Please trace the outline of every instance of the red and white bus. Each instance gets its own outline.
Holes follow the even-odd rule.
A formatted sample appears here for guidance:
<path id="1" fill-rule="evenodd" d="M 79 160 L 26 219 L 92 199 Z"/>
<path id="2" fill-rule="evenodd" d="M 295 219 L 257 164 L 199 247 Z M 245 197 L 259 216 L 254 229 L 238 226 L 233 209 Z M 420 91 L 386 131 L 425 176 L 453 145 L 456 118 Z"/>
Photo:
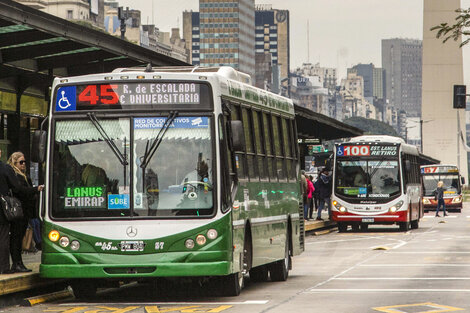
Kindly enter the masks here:
<path id="1" fill-rule="evenodd" d="M 355 230 L 366 230 L 370 224 L 398 224 L 401 231 L 419 227 L 419 221 L 423 214 L 423 207 L 421 201 L 422 190 L 420 172 L 420 155 L 416 147 L 405 143 L 401 138 L 389 136 L 362 136 L 353 138 L 348 142 L 337 144 L 335 148 L 333 171 L 332 217 L 337 223 L 340 232 L 346 231 L 349 225 Z"/>
<path id="2" fill-rule="evenodd" d="M 423 203 L 425 211 L 431 210 L 435 210 L 437 206 L 437 201 L 434 197 L 434 191 L 436 190 L 438 181 L 443 181 L 445 190 L 444 193 L 444 198 L 446 209 L 461 212 L 463 199 L 462 192 L 462 186 L 465 182 L 463 177 L 460 175 L 458 167 L 454 165 L 442 165 L 439 164 L 435 165 L 431 165 L 421 166 L 421 170 L 423 185 Z"/>

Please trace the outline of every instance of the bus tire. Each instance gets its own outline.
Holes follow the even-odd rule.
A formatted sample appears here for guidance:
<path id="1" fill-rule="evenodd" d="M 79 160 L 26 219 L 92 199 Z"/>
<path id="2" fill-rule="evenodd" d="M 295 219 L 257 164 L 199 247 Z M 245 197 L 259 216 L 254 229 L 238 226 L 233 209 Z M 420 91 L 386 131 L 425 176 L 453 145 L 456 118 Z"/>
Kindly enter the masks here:
<path id="1" fill-rule="evenodd" d="M 268 280 L 269 272 L 268 268 L 266 265 L 262 265 L 257 267 L 251 268 L 251 270 L 249 272 L 250 280 L 254 282 L 265 282 Z"/>
<path id="2" fill-rule="evenodd" d="M 418 229 L 419 227 L 419 219 L 411 221 L 411 229 Z"/>
<path id="3" fill-rule="evenodd" d="M 347 230 L 348 225 L 343 222 L 338 222 L 337 224 L 338 230 L 341 234 L 341 232 L 346 232 Z"/>
<path id="4" fill-rule="evenodd" d="M 239 295 L 244 284 L 244 278 L 242 272 L 237 272 L 239 273 L 235 273 L 222 277 L 221 286 L 222 295 L 225 296 L 237 296 Z"/>
<path id="5" fill-rule="evenodd" d="M 73 292 L 74 295 L 76 299 L 85 300 L 91 299 L 95 297 L 96 296 L 97 288 L 96 284 L 94 283 L 95 282 L 82 280 L 72 281 L 71 285 Z"/>
<path id="6" fill-rule="evenodd" d="M 399 222 L 399 227 L 400 231 L 408 231 L 410 227 L 410 223 L 408 222 Z"/>
<path id="7" fill-rule="evenodd" d="M 271 281 L 286 281 L 288 277 L 289 271 L 291 267 L 291 259 L 289 251 L 290 251 L 290 235 L 289 232 L 286 239 L 285 250 L 285 255 L 284 259 L 275 262 L 270 264 L 269 266 L 269 270 L 271 279 Z"/>

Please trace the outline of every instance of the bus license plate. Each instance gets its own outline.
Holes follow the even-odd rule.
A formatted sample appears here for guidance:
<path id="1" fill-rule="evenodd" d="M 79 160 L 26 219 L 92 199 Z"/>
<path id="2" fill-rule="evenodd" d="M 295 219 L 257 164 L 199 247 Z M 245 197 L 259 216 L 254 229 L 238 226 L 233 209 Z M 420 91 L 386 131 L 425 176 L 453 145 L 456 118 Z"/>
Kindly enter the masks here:
<path id="1" fill-rule="evenodd" d="M 121 241 L 121 242 L 119 245 L 121 251 L 143 251 L 145 247 L 145 245 L 143 241 Z"/>
<path id="2" fill-rule="evenodd" d="M 362 222 L 365 223 L 372 223 L 374 222 L 374 218 L 362 218 Z"/>

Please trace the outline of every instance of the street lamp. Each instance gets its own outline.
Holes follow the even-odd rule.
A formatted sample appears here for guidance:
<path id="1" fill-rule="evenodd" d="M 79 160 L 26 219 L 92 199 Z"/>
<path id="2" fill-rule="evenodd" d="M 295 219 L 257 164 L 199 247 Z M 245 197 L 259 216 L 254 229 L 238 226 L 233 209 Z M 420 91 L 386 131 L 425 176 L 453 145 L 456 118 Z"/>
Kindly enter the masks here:
<path id="1" fill-rule="evenodd" d="M 417 121 L 409 119 L 409 121 L 407 118 L 407 121 L 418 123 L 419 121 L 420 127 L 420 152 L 423 153 L 423 123 L 425 123 L 429 122 L 434 121 L 433 119 L 425 120 L 424 120 L 421 118 Z"/>

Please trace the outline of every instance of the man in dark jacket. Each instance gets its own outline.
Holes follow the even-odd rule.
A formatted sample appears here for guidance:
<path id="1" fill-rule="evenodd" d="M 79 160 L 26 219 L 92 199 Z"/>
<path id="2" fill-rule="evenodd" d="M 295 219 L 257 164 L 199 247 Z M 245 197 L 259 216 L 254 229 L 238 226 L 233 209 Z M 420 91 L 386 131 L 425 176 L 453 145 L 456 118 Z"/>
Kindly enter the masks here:
<path id="1" fill-rule="evenodd" d="M 317 216 L 316 220 L 323 220 L 321 217 L 321 212 L 323 209 L 325 205 L 325 203 L 329 203 L 331 194 L 332 185 L 331 181 L 331 177 L 329 175 L 329 170 L 325 168 L 321 171 L 321 172 L 318 179 L 316 183 L 318 187 L 319 191 L 318 190 L 319 203 Z"/>
<path id="2" fill-rule="evenodd" d="M 9 238 L 10 222 L 6 218 L 4 214 L 3 209 L 0 208 L 0 274 L 9 274 L 14 272 L 10 269 L 9 252 L 9 244 L 10 240 Z M 0 195 L 8 195 L 10 190 L 17 193 L 23 193 L 28 192 L 24 187 L 20 186 L 13 170 L 10 166 L 0 161 Z M 1 156 L 1 149 L 0 151 L 0 158 Z"/>

